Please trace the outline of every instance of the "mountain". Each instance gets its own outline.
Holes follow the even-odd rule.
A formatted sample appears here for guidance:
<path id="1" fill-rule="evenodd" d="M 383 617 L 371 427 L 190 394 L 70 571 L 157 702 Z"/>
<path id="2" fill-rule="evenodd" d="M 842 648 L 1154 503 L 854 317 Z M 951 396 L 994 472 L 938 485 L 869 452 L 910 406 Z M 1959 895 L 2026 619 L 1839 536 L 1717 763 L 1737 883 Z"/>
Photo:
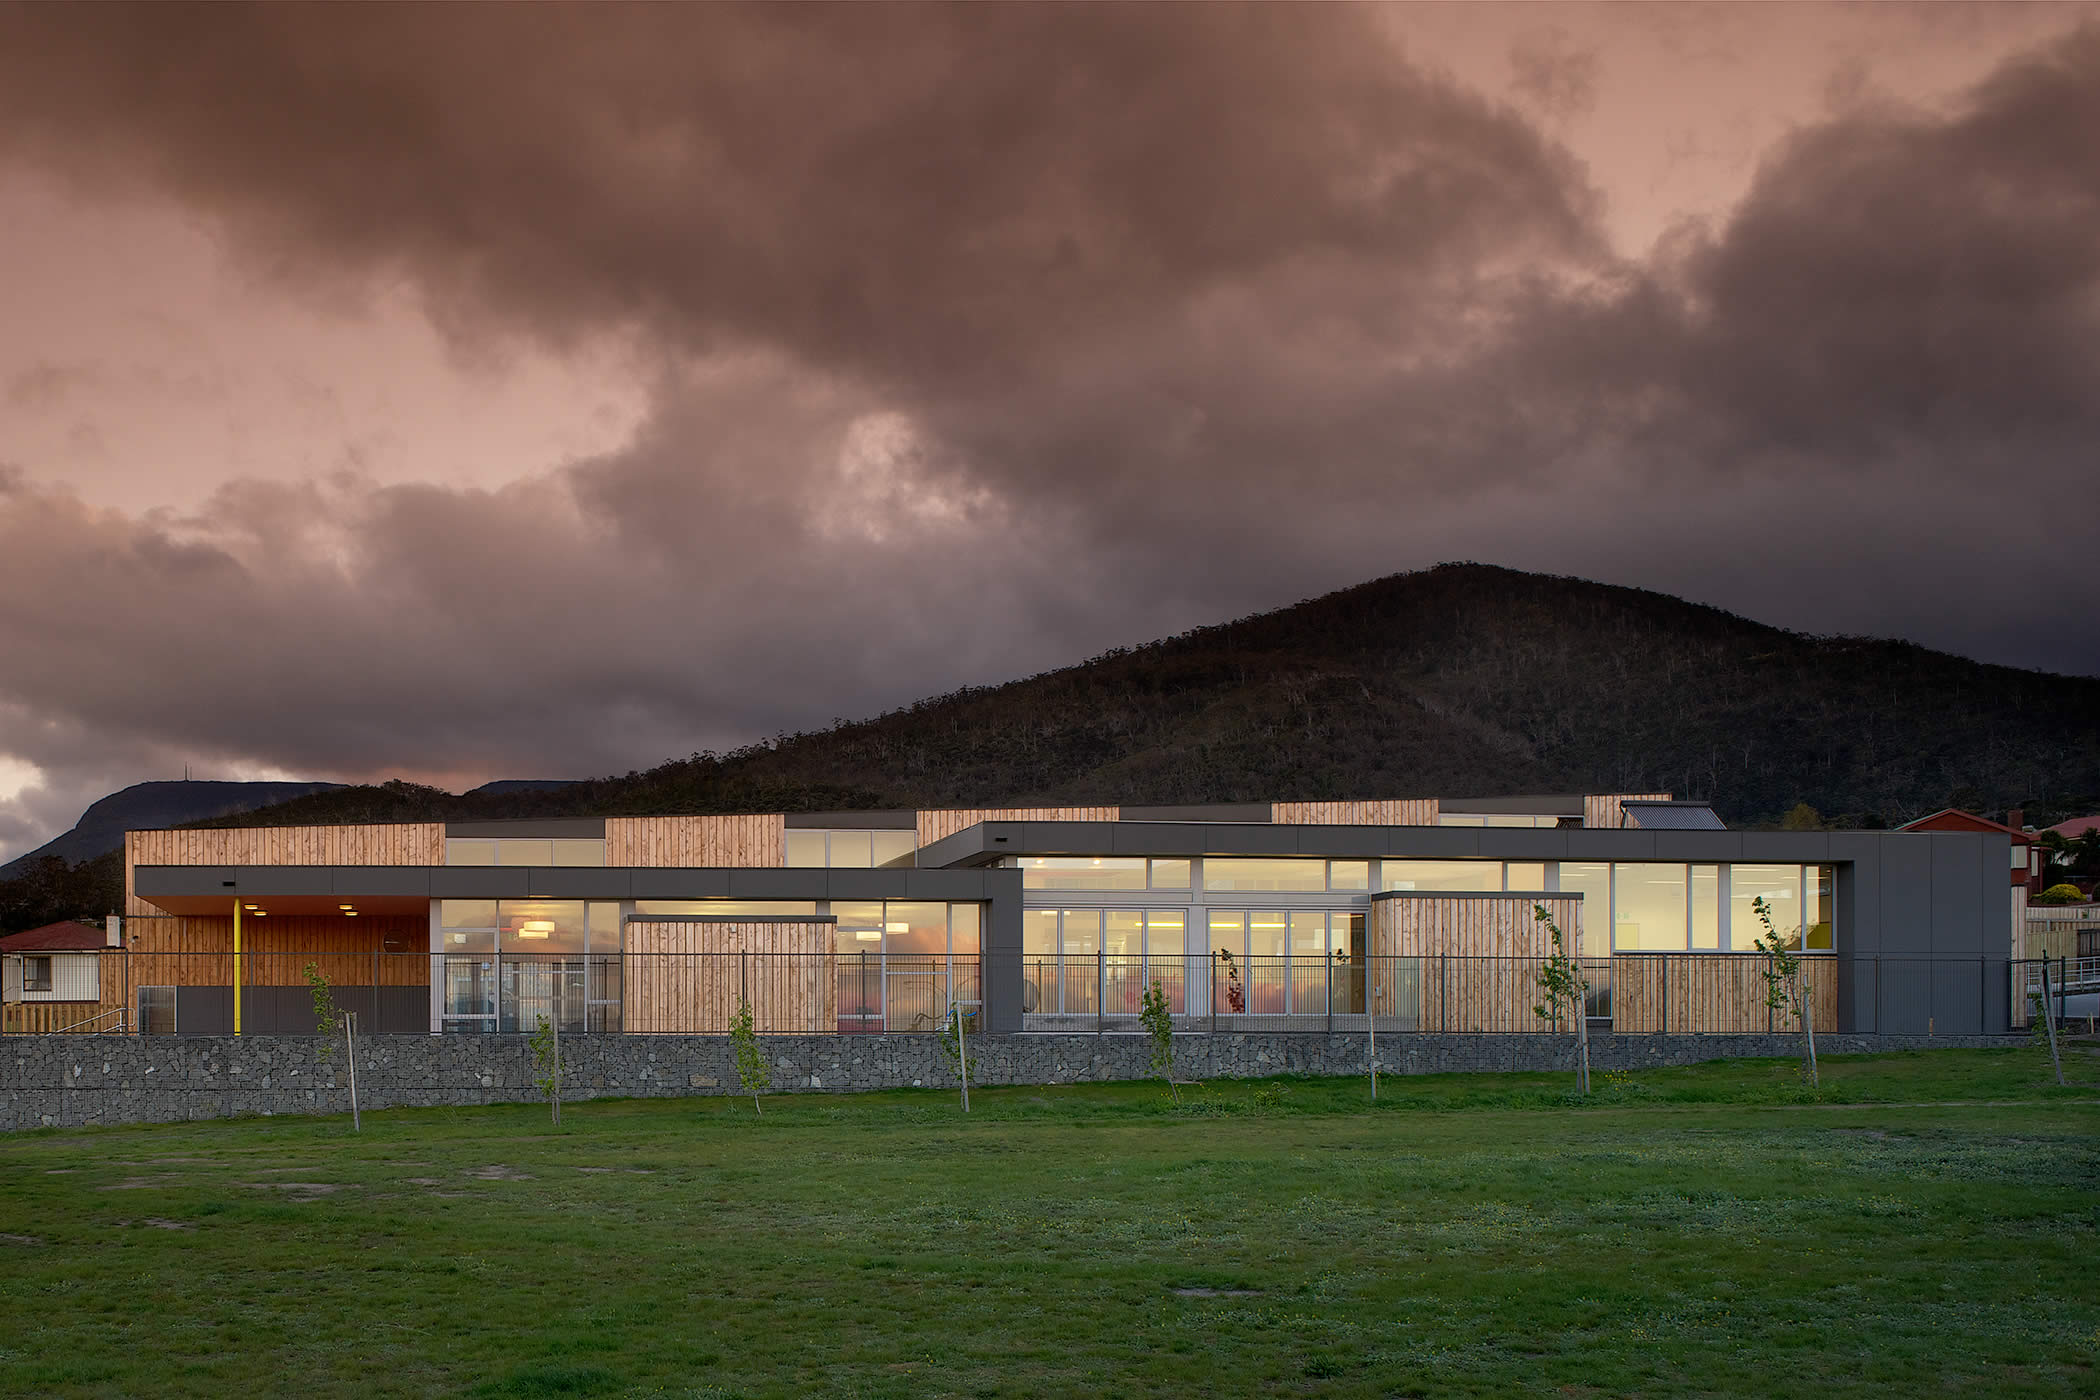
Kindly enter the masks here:
<path id="1" fill-rule="evenodd" d="M 595 781 L 503 781 L 460 795 L 407 783 L 318 788 L 272 806 L 207 817 L 197 824 L 226 825 L 1080 802 L 1163 803 L 1664 790 L 1712 801 L 1733 825 L 1771 824 L 1803 802 L 1845 825 L 1886 826 L 1949 804 L 1995 813 L 2020 804 L 2034 821 L 2100 810 L 2100 681 L 1986 665 L 1898 641 L 1800 635 L 1658 593 L 1472 564 L 1453 564 L 1385 579 L 996 687 L 964 689 L 867 720 Z M 16 901 L 0 881 L 0 919 L 104 911 L 108 863 Z M 126 814 L 115 829 L 183 819 Z M 146 788 L 264 785 L 147 784 Z"/>
<path id="2" fill-rule="evenodd" d="M 13 878 L 48 856 L 76 864 L 121 847 L 125 830 L 177 825 L 254 810 L 335 787 L 339 784 L 311 782 L 182 781 L 141 782 L 99 799 L 89 807 L 70 831 L 0 867 L 0 879 Z"/>
<path id="3" fill-rule="evenodd" d="M 1663 790 L 1711 800 L 1735 824 L 1773 823 L 1800 802 L 1857 824 L 1892 824 L 1951 803 L 1988 810 L 2090 811 L 2100 797 L 2100 681 L 1987 665 L 1897 641 L 1801 635 L 1657 593 L 1469 563 L 1388 577 L 1290 607 L 1189 633 L 1001 686 L 966 689 L 870 719 L 628 775 L 526 792 L 450 795 L 400 784 L 319 793 L 244 820 L 303 821 L 972 805 L 1035 801 L 1220 802 L 1264 799 Z"/>

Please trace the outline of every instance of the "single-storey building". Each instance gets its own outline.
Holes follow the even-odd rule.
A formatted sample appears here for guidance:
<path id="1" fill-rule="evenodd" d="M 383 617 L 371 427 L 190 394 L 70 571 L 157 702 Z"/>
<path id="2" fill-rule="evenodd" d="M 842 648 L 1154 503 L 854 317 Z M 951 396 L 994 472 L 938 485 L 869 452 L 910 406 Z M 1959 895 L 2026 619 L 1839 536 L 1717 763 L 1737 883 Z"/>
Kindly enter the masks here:
<path id="1" fill-rule="evenodd" d="M 118 934 L 102 926 L 67 920 L 0 937 L 0 1033 L 125 1030 L 127 999 L 121 978 L 104 979 L 103 959 L 115 949 Z"/>
<path id="2" fill-rule="evenodd" d="M 931 1031 L 956 1009 L 989 1031 L 1126 1029 L 1154 984 L 1185 1027 L 1378 1031 L 1536 1031 L 1536 976 L 1557 925 L 1588 975 L 1592 1020 L 1623 1032 L 1781 1029 L 1792 1022 L 1767 1006 L 1760 937 L 1799 951 L 1819 1028 L 1867 1033 L 1991 1034 L 2010 1024 L 2009 839 L 2003 832 L 1756 832 L 1727 830 L 1707 806 L 1655 794 L 720 815 L 129 832 L 121 974 L 141 1032 L 207 1033 L 311 1030 L 316 983 L 371 1031 L 453 1034 L 530 1032 L 543 1016 L 567 1033 L 719 1032 L 746 998 L 762 1032 Z"/>

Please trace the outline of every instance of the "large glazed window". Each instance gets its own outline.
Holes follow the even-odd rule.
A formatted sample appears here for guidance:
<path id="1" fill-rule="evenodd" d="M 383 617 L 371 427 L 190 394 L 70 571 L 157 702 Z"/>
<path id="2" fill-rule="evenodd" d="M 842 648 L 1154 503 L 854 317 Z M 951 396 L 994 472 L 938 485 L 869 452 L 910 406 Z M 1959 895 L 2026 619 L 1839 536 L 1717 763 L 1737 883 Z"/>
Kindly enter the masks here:
<path id="1" fill-rule="evenodd" d="M 620 1030 L 622 976 L 620 911 L 616 903 L 534 899 L 512 900 L 445 900 L 439 902 L 440 994 L 441 1028 L 448 1033 L 532 1032 L 543 1017 L 567 1034 Z"/>
<path id="2" fill-rule="evenodd" d="M 451 838 L 445 842 L 445 863 L 449 866 L 604 866 L 606 844 L 603 839 L 475 838 Z"/>
<path id="3" fill-rule="evenodd" d="M 1206 892 L 1324 892 L 1328 887 L 1327 862 L 1319 859 L 1279 858 L 1207 857 L 1203 863 L 1203 887 Z"/>
<path id="4" fill-rule="evenodd" d="M 1388 860 L 1382 863 L 1381 889 L 1389 891 L 1501 892 L 1504 887 L 1504 870 L 1502 862 L 1473 860 L 1434 861 L 1428 860 Z"/>
<path id="5" fill-rule="evenodd" d="M 910 901 L 833 901 L 828 909 L 836 922 L 838 1029 L 842 1034 L 934 1030 L 946 1021 L 951 1006 L 960 1005 L 965 1015 L 975 1015 L 982 1005 L 980 958 L 983 915 L 979 904 Z"/>
<path id="6" fill-rule="evenodd" d="M 1149 888 L 1149 863 L 1143 858 L 1083 857 L 1024 857 L 1020 862 L 1025 889 L 1055 891 L 1135 891 Z"/>
<path id="7" fill-rule="evenodd" d="M 1762 899 L 1768 911 L 1773 929 L 1783 947 L 1800 948 L 1803 921 L 1801 895 L 1803 870 L 1800 866 L 1735 864 L 1730 867 L 1730 894 L 1731 948 L 1738 952 L 1754 952 L 1756 940 L 1765 936 L 1764 926 L 1756 912 L 1757 901 Z"/>
<path id="8" fill-rule="evenodd" d="M 1687 947 L 1687 869 L 1681 864 L 1621 863 L 1614 866 L 1614 951 L 1684 951 Z"/>
<path id="9" fill-rule="evenodd" d="M 900 829 L 834 829 L 794 828 L 786 831 L 785 864 L 790 867 L 869 868 L 907 862 L 916 849 L 916 831 Z"/>

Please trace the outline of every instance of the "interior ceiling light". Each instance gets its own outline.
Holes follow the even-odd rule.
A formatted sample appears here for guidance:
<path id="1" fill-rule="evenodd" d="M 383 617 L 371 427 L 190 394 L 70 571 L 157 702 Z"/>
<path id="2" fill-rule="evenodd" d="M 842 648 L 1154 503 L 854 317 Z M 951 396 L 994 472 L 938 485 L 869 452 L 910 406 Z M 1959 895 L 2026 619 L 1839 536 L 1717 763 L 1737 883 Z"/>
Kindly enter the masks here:
<path id="1" fill-rule="evenodd" d="M 533 919 L 522 922 L 516 933 L 520 939 L 547 939 L 555 928 L 553 921 L 544 919 Z"/>
<path id="2" fill-rule="evenodd" d="M 346 912 L 354 912 L 354 905 L 347 903 L 339 904 L 339 909 Z"/>
<path id="3" fill-rule="evenodd" d="M 357 917 L 359 912 L 354 909 L 347 909 L 342 912 L 345 917 Z"/>

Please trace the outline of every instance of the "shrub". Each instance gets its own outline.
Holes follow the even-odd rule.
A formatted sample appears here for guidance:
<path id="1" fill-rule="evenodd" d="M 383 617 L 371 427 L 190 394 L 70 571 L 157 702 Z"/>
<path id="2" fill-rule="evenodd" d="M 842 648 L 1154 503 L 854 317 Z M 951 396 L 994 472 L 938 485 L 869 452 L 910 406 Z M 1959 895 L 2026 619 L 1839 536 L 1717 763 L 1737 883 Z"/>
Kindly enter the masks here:
<path id="1" fill-rule="evenodd" d="M 2060 883 L 2049 887 L 2033 898 L 2032 903 L 2039 905 L 2064 905 L 2086 903 L 2086 897 L 2077 886 L 2067 883 Z"/>

